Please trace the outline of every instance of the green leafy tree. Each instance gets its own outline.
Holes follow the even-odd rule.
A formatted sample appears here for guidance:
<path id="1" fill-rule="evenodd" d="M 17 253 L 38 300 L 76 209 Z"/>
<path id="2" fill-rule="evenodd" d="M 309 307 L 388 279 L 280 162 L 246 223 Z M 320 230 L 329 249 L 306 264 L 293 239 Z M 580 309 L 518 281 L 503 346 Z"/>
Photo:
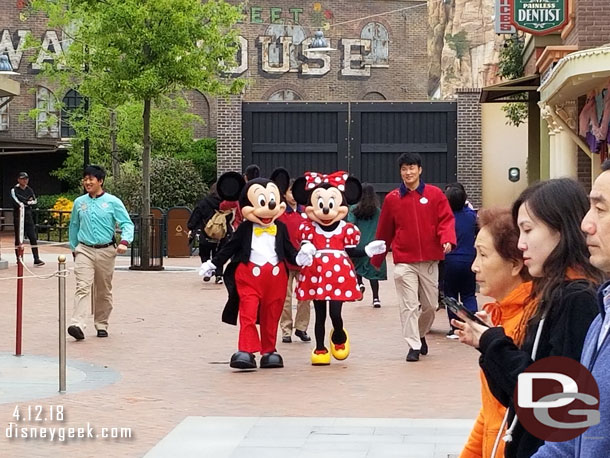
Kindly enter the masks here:
<path id="1" fill-rule="evenodd" d="M 498 72 L 498 76 L 507 79 L 515 79 L 524 76 L 523 52 L 524 46 L 524 40 L 518 34 L 506 39 L 499 53 Z M 526 98 L 523 94 L 510 97 L 514 100 L 502 106 L 504 112 L 507 119 L 507 123 L 518 126 L 527 120 L 528 114 L 528 104 L 522 101 Z"/>
<path id="2" fill-rule="evenodd" d="M 141 115 L 143 104 L 139 102 L 129 102 L 112 110 L 100 104 L 91 104 L 88 116 L 84 113 L 82 107 L 72 112 L 70 118 L 70 125 L 75 129 L 75 135 L 71 140 L 71 147 L 63 166 L 51 173 L 70 185 L 71 190 L 79 188 L 82 168 L 83 146 L 85 139 L 89 139 L 91 163 L 102 165 L 117 174 L 112 166 L 113 159 L 120 163 L 131 161 L 142 162 L 142 141 L 143 121 Z M 151 112 L 151 155 L 177 156 L 191 151 L 196 143 L 193 139 L 194 125 L 202 122 L 200 117 L 189 112 L 188 102 L 181 97 L 173 98 L 163 96 L 160 103 L 154 103 Z M 113 129 L 116 140 L 114 149 L 112 146 Z M 195 159 L 199 156 L 192 156 L 184 159 Z M 114 113 L 114 123 L 111 121 Z M 215 163 L 215 158 L 211 160 Z"/>
<path id="3" fill-rule="evenodd" d="M 166 210 L 174 206 L 187 206 L 192 208 L 196 202 L 204 196 L 208 189 L 198 171 L 191 161 L 168 157 L 158 156 L 151 159 L 151 206 L 159 207 Z M 122 200 L 130 212 L 135 213 L 141 208 L 142 201 L 141 184 L 142 179 L 139 167 L 132 161 L 124 163 L 122 172 L 119 177 L 109 177 L 106 183 L 106 188 Z"/>
<path id="4" fill-rule="evenodd" d="M 460 61 L 467 54 L 469 50 L 470 44 L 468 40 L 466 31 L 463 30 L 453 35 L 447 33 L 446 38 L 449 48 L 453 50 L 456 54 L 456 56 Z"/>
<path id="5" fill-rule="evenodd" d="M 177 158 L 191 161 L 204 181 L 208 186 L 215 182 L 217 177 L 217 172 L 216 161 L 217 157 L 216 150 L 216 139 L 212 138 L 203 138 L 192 143 L 190 149 L 184 151 L 176 155 Z"/>
<path id="6" fill-rule="evenodd" d="M 85 96 L 97 101 L 107 107 L 117 107 L 129 101 L 143 102 L 142 169 L 142 216 L 150 215 L 150 169 L 151 135 L 150 124 L 152 103 L 163 95 L 171 94 L 181 89 L 195 89 L 217 95 L 241 92 L 245 83 L 241 80 L 222 77 L 234 64 L 238 48 L 237 29 L 233 27 L 242 16 L 240 9 L 222 0 L 107 0 L 100 1 L 83 0 L 31 0 L 32 8 L 46 12 L 51 27 L 59 28 L 74 41 L 65 52 L 63 62 L 54 62 L 44 69 L 48 76 L 58 76 Z M 149 230 L 145 218 L 143 226 L 142 265 L 148 265 L 149 254 L 148 237 Z"/>

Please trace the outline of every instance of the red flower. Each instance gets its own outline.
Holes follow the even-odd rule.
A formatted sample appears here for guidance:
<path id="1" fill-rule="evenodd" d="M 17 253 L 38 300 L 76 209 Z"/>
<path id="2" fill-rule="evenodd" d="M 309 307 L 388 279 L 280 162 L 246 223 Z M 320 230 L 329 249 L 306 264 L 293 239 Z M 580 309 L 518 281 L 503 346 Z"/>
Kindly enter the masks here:
<path id="1" fill-rule="evenodd" d="M 329 20 L 333 18 L 333 14 L 332 11 L 327 9 L 327 10 L 324 11 L 324 15 L 326 19 L 330 19 Z"/>

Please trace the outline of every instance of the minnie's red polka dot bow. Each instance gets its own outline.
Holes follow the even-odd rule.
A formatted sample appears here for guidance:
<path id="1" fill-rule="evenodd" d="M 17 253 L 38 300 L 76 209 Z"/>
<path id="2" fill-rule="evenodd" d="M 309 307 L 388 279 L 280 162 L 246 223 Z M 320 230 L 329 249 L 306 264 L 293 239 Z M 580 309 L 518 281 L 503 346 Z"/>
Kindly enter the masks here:
<path id="1" fill-rule="evenodd" d="M 347 172 L 343 171 L 338 171 L 331 174 L 325 174 L 314 172 L 306 172 L 304 176 L 305 176 L 306 180 L 306 190 L 310 190 L 323 183 L 328 183 L 336 187 L 343 192 L 345 189 L 345 183 L 348 177 Z"/>

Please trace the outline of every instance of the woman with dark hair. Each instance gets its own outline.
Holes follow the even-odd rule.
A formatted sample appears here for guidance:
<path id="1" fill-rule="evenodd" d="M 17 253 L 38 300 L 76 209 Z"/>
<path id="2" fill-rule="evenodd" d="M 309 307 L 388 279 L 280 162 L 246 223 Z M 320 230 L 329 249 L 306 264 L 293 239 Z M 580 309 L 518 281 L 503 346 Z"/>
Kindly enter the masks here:
<path id="1" fill-rule="evenodd" d="M 367 244 L 375 239 L 375 235 L 380 214 L 379 202 L 373 186 L 369 184 L 363 184 L 361 200 L 356 205 L 351 208 L 346 220 L 356 225 L 361 230 L 361 236 L 359 244 L 357 248 L 364 248 Z M 373 297 L 373 308 L 381 308 L 381 303 L 379 297 L 379 280 L 387 280 L 387 268 L 384 260 L 379 270 L 375 269 L 370 263 L 370 258 L 366 257 L 352 258 L 356 270 L 359 287 L 362 293 L 366 290 L 363 281 L 363 277 L 369 280 Z"/>
<path id="2" fill-rule="evenodd" d="M 471 269 L 472 264 L 475 258 L 475 249 L 476 223 L 477 217 L 476 213 L 465 205 L 467 195 L 461 186 L 446 187 L 445 192 L 455 219 L 455 229 L 457 240 L 456 248 L 445 255 L 444 266 L 443 290 L 444 296 L 460 300 L 468 310 L 474 313 L 478 310 L 475 294 L 476 287 L 475 280 L 475 275 Z M 458 317 L 447 308 L 450 327 L 447 337 L 453 339 L 457 339 L 454 328 L 451 324 L 451 320 Z"/>
<path id="3" fill-rule="evenodd" d="M 513 220 L 520 230 L 518 247 L 523 253 L 524 263 L 533 279 L 531 298 L 536 305 L 527 309 L 523 319 L 527 323 L 524 341 L 521 348 L 508 336 L 503 328 L 494 326 L 485 311 L 477 314 L 491 326 L 487 328 L 467 319 L 463 321 L 453 320 L 459 340 L 480 350 L 480 363 L 491 391 L 499 402 L 508 407 L 504 423 L 509 426 L 505 436 L 505 457 L 530 457 L 544 442 L 525 429 L 516 416 L 514 395 L 518 376 L 536 360 L 551 356 L 563 356 L 579 361 L 586 334 L 591 323 L 598 312 L 595 289 L 602 279 L 602 273 L 589 263 L 589 255 L 580 224 L 589 208 L 587 196 L 581 185 L 571 179 L 561 178 L 535 184 L 526 189 L 514 203 L 512 209 Z"/>
<path id="4" fill-rule="evenodd" d="M 510 208 L 493 208 L 480 210 L 478 222 L 480 229 L 475 241 L 476 256 L 472 265 L 472 271 L 475 275 L 482 295 L 492 297 L 495 301 L 482 306 L 495 325 L 503 327 L 507 336 L 513 339 L 517 346 L 521 346 L 525 335 L 526 322 L 525 317 L 527 308 L 536 305 L 529 298 L 532 285 L 527 269 L 524 265 L 521 251 L 517 248 L 519 231 L 513 221 Z M 482 406 L 469 437 L 459 458 L 485 458 L 503 455 L 504 442 L 496 440 L 500 431 L 506 408 L 492 394 L 482 371 L 480 373 Z"/>

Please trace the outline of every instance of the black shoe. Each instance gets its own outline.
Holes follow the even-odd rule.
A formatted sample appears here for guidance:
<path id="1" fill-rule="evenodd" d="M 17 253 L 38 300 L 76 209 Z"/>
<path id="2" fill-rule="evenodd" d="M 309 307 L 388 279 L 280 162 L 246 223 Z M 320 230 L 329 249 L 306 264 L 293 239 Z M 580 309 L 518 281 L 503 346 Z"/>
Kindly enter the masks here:
<path id="1" fill-rule="evenodd" d="M 270 352 L 272 353 L 267 353 L 262 356 L 260 364 L 260 369 L 271 368 L 284 368 L 283 360 L 280 354 L 276 352 Z"/>
<path id="2" fill-rule="evenodd" d="M 419 361 L 420 350 L 418 350 L 410 349 L 407 355 L 406 360 L 408 362 L 412 362 Z"/>
<path id="3" fill-rule="evenodd" d="M 238 351 L 232 355 L 230 363 L 230 367 L 234 368 L 243 369 L 256 369 L 257 367 L 255 358 L 254 354 L 247 352 L 242 351 Z"/>
<path id="4" fill-rule="evenodd" d="M 34 261 L 34 266 L 36 267 L 40 267 L 45 265 L 45 262 L 39 259 Z"/>
<path id="5" fill-rule="evenodd" d="M 292 341 L 291 336 L 283 336 L 282 339 L 282 343 L 291 343 Z"/>
<path id="6" fill-rule="evenodd" d="M 305 342 L 309 342 L 311 341 L 311 337 L 308 335 L 306 331 L 295 330 L 295 335 L 301 339 L 301 341 Z"/>
<path id="7" fill-rule="evenodd" d="M 70 325 L 67 330 L 68 334 L 77 340 L 82 340 L 85 338 L 84 334 L 82 330 L 79 326 L 74 325 Z"/>
<path id="8" fill-rule="evenodd" d="M 423 337 L 419 340 L 421 340 L 421 347 L 420 351 L 421 355 L 427 355 L 429 350 L 425 337 Z"/>
<path id="9" fill-rule="evenodd" d="M 102 329 L 98 329 L 97 332 L 97 337 L 104 338 L 104 337 L 108 337 L 108 333 L 107 330 Z"/>
<path id="10" fill-rule="evenodd" d="M 217 276 L 215 282 L 217 284 L 223 284 L 223 280 L 222 276 Z"/>
<path id="11" fill-rule="evenodd" d="M 380 308 L 381 306 L 380 300 L 378 298 L 374 298 L 376 299 L 373 299 L 373 307 L 376 308 Z"/>

